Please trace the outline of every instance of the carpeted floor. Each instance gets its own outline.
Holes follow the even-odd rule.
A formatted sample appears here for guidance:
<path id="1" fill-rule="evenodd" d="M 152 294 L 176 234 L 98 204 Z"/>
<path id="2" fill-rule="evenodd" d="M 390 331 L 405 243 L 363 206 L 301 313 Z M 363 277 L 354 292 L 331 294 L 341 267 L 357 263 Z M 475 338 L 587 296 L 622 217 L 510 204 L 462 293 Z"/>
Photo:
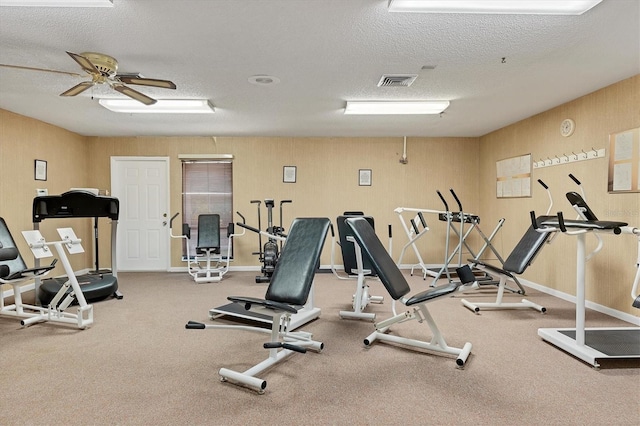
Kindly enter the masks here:
<path id="1" fill-rule="evenodd" d="M 227 295 L 263 297 L 267 285 L 254 283 L 254 272 L 229 272 L 221 283 L 195 284 L 186 273 L 121 273 L 119 279 L 123 300 L 112 299 L 94 303 L 95 323 L 84 331 L 70 326 L 44 323 L 21 329 L 17 318 L 0 317 L 1 400 L 0 425 L 207 425 L 256 424 L 385 425 L 389 424 L 478 425 L 637 425 L 640 414 L 640 369 L 637 362 L 610 363 L 597 370 L 539 339 L 537 328 L 574 326 L 574 305 L 531 289 L 526 297 L 547 307 L 545 316 L 533 310 L 485 311 L 476 316 L 460 305 L 461 294 L 428 305 L 449 344 L 457 347 L 470 340 L 474 347 L 464 370 L 456 369 L 455 359 L 407 350 L 382 343 L 364 349 L 362 341 L 374 328 L 371 322 L 339 319 L 338 312 L 349 308 L 356 281 L 340 281 L 331 274 L 316 274 L 316 305 L 322 308 L 322 317 L 302 327 L 326 345 L 321 353 L 296 354 L 259 376 L 268 381 L 265 395 L 221 381 L 216 371 L 223 366 L 242 372 L 268 356 L 262 345 L 267 335 L 234 330 L 184 330 L 188 319 L 210 323 L 208 309 L 225 304 Z M 414 321 L 393 327 L 394 334 L 429 340 L 429 328 Z M 378 281 L 370 281 L 371 294 L 386 296 L 383 304 L 369 306 L 368 311 L 377 312 L 379 321 L 389 316 L 391 301 Z M 627 326 L 631 325 L 593 311 L 587 311 L 587 326 Z M 468 299 L 495 299 L 492 289 L 466 293 Z M 414 294 L 427 287 L 420 277 L 408 277 Z"/>

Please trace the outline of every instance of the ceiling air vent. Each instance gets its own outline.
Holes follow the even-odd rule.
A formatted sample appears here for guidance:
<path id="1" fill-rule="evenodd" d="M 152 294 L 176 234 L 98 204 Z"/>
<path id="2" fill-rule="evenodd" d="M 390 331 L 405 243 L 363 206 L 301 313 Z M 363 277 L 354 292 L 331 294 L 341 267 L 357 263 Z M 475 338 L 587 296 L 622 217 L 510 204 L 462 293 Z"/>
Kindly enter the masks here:
<path id="1" fill-rule="evenodd" d="M 418 75 L 416 74 L 396 74 L 394 75 L 382 75 L 377 87 L 408 87 L 414 82 Z"/>

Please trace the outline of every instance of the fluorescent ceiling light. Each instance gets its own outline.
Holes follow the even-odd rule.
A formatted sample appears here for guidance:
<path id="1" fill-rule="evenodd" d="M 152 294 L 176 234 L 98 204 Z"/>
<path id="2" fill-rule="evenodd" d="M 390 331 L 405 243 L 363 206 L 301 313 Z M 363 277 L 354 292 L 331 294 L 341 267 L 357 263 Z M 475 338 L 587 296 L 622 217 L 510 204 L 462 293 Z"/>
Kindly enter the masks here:
<path id="1" fill-rule="evenodd" d="M 346 114 L 381 115 L 404 114 L 438 114 L 444 111 L 449 105 L 450 101 L 347 101 L 347 105 L 344 112 Z"/>
<path id="2" fill-rule="evenodd" d="M 191 114 L 214 113 L 214 108 L 208 100 L 202 100 L 198 99 L 192 100 L 176 99 L 158 100 L 155 104 L 147 105 L 132 99 L 99 99 L 99 104 L 108 109 L 115 112 L 130 113 L 184 113 Z"/>
<path id="3" fill-rule="evenodd" d="M 580 15 L 597 5 L 601 0 L 497 0 L 493 1 L 475 0 L 389 0 L 389 12 L 411 12 L 434 13 L 464 13 L 487 14 L 535 14 L 558 15 Z"/>
<path id="4" fill-rule="evenodd" d="M 113 7 L 113 0 L 0 0 L 0 6 L 21 6 L 44 7 Z"/>

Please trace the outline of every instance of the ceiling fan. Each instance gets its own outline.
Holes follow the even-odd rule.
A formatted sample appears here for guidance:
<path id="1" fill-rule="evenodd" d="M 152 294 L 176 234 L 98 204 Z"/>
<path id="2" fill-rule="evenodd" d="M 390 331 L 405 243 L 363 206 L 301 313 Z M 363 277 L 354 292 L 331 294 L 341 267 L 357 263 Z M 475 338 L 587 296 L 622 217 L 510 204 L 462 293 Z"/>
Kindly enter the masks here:
<path id="1" fill-rule="evenodd" d="M 91 77 L 91 81 L 82 82 L 60 94 L 60 96 L 75 96 L 81 93 L 97 84 L 107 84 L 115 90 L 129 97 L 146 105 L 152 105 L 158 101 L 127 86 L 126 84 L 140 85 L 170 89 L 176 89 L 176 85 L 172 82 L 167 80 L 144 78 L 138 75 L 132 74 L 117 74 L 118 64 L 117 60 L 112 57 L 101 53 L 89 52 L 78 54 L 66 51 L 66 53 L 79 64 L 82 69 Z M 61 73 L 76 76 L 81 76 L 81 74 L 46 69 L 0 64 L 0 66 L 12 68 Z"/>

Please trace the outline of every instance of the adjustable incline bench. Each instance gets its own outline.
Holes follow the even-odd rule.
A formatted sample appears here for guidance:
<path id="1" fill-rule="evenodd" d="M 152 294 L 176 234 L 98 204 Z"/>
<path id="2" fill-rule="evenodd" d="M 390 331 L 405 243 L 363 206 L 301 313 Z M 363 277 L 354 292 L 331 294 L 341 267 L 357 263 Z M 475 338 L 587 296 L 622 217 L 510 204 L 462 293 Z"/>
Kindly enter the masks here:
<path id="1" fill-rule="evenodd" d="M 522 299 L 518 302 L 504 302 L 503 297 L 506 286 L 507 280 L 516 280 L 515 275 L 521 275 L 533 261 L 549 238 L 550 233 L 540 233 L 531 225 L 505 261 L 502 268 L 485 263 L 475 259 L 467 259 L 475 266 L 485 270 L 492 274 L 498 275 L 500 280 L 498 286 L 498 290 L 495 302 L 471 302 L 465 299 L 460 299 L 463 305 L 477 314 L 481 308 L 488 309 L 507 309 L 532 308 L 543 313 L 546 313 L 546 308 L 538 304 L 532 302 L 526 299 Z M 532 219 L 535 223 L 539 224 L 547 220 L 554 218 L 554 216 L 542 216 Z"/>
<path id="2" fill-rule="evenodd" d="M 426 304 L 442 297 L 448 296 L 457 290 L 461 285 L 475 282 L 475 277 L 467 264 L 457 269 L 461 282 L 454 282 L 424 291 L 409 298 L 403 297 L 410 292 L 410 288 L 405 278 L 378 238 L 370 224 L 363 217 L 347 218 L 346 223 L 351 227 L 356 244 L 356 250 L 362 250 L 370 260 L 373 268 L 393 299 L 400 302 L 408 308 L 412 307 L 413 311 L 408 310 L 396 315 L 394 305 L 394 316 L 388 319 L 375 324 L 376 330 L 363 341 L 366 346 L 370 346 L 375 340 L 379 340 L 436 352 L 442 354 L 456 356 L 456 364 L 460 369 L 464 366 L 472 348 L 472 344 L 468 342 L 461 348 L 449 347 L 428 310 Z M 430 328 L 433 336 L 430 342 L 410 339 L 386 333 L 393 324 L 410 320 L 424 321 Z"/>
<path id="3" fill-rule="evenodd" d="M 270 334 L 272 338 L 262 346 L 269 351 L 269 358 L 241 373 L 223 367 L 219 371 L 222 381 L 230 381 L 256 390 L 262 394 L 267 385 L 266 381 L 255 376 L 276 364 L 295 352 L 305 353 L 308 348 L 318 352 L 323 349 L 323 343 L 312 340 L 312 333 L 300 331 L 291 331 L 290 325 L 291 315 L 296 313 L 307 301 L 319 263 L 322 250 L 330 225 L 329 218 L 298 218 L 293 221 L 283 249 L 274 270 L 264 299 L 233 296 L 227 298 L 232 302 L 243 305 L 245 309 L 273 317 L 271 330 L 259 327 L 235 325 L 211 325 L 190 321 L 186 325 L 186 329 L 204 329 L 223 328 L 244 330 Z"/>
<path id="4" fill-rule="evenodd" d="M 524 299 L 519 302 L 503 302 L 504 291 L 509 289 L 506 285 L 507 281 L 512 280 L 520 289 L 519 294 L 525 295 L 524 289 L 520 284 L 515 275 L 521 275 L 531 265 L 545 243 L 550 243 L 552 233 L 540 233 L 536 229 L 542 222 L 556 218 L 549 215 L 553 205 L 553 199 L 549 188 L 542 180 L 538 179 L 538 183 L 545 189 L 549 198 L 549 205 L 545 215 L 536 218 L 534 213 L 530 213 L 532 225 L 528 229 L 507 258 L 500 267 L 484 263 L 476 258 L 467 260 L 475 266 L 499 277 L 498 290 L 495 302 L 472 302 L 462 299 L 461 301 L 464 306 L 476 313 L 482 308 L 495 310 L 504 309 L 532 308 L 545 314 L 547 308 Z"/>

